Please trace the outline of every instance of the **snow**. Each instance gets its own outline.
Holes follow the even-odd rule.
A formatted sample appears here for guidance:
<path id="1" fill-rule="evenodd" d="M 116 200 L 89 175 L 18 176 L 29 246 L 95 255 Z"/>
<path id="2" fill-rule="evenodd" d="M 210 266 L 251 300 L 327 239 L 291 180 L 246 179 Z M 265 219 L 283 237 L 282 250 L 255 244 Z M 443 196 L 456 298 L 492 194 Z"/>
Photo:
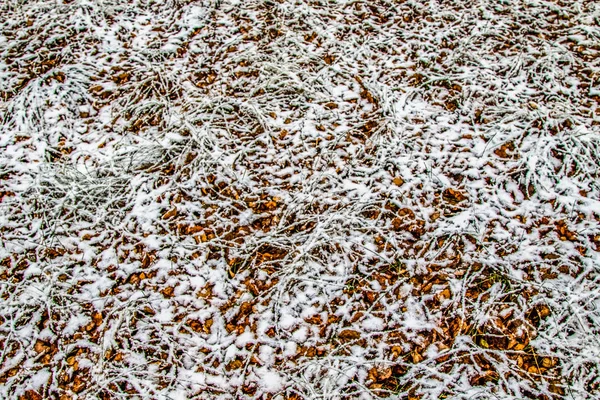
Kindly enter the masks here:
<path id="1" fill-rule="evenodd" d="M 307 341 L 309 331 L 307 327 L 300 327 L 300 328 L 294 331 L 292 335 L 293 340 L 294 340 L 299 343 L 303 343 Z"/>
<path id="2" fill-rule="evenodd" d="M 260 348 L 259 352 L 259 356 L 262 362 L 268 366 L 274 363 L 274 357 L 273 357 L 275 349 L 273 347 L 266 345 L 261 345 Z"/>
<path id="3" fill-rule="evenodd" d="M 30 378 L 29 384 L 30 384 L 32 388 L 37 389 L 42 387 L 47 384 L 48 381 L 51 376 L 51 372 L 47 369 L 42 369 L 38 371 Z"/>
<path id="4" fill-rule="evenodd" d="M 243 333 L 236 338 L 236 345 L 238 348 L 242 348 L 248 344 L 252 344 L 255 340 L 254 336 L 251 332 L 247 331 L 243 331 L 245 332 Z"/>
<path id="5" fill-rule="evenodd" d="M 292 315 L 284 312 L 279 320 L 279 324 L 282 329 L 290 330 L 298 321 L 298 319 Z"/>
<path id="6" fill-rule="evenodd" d="M 370 1 L 304 2 L 222 1 L 56 2 L 0 2 L 0 338 L 4 344 L 0 398 L 37 397 L 29 389 L 43 397 L 238 398 L 294 398 L 457 398 L 596 398 L 600 290 L 598 285 L 600 238 L 598 39 L 599 8 L 592 1 Z M 78 395 L 73 378 L 66 384 L 60 376 L 75 374 L 74 356 L 86 388 Z M 531 374 L 541 361 L 555 365 Z"/>
<path id="7" fill-rule="evenodd" d="M 297 344 L 294 342 L 289 341 L 291 342 L 285 342 L 283 354 L 289 356 L 295 355 L 297 351 Z"/>
<path id="8" fill-rule="evenodd" d="M 264 388 L 267 393 L 273 393 L 278 391 L 282 389 L 284 381 L 282 377 L 277 372 L 266 370 L 258 369 L 257 374 L 261 379 L 261 384 Z"/>
<path id="9" fill-rule="evenodd" d="M 384 320 L 380 318 L 372 317 L 370 317 L 362 321 L 362 328 L 366 331 L 368 332 L 373 331 L 380 331 L 384 329 Z"/>

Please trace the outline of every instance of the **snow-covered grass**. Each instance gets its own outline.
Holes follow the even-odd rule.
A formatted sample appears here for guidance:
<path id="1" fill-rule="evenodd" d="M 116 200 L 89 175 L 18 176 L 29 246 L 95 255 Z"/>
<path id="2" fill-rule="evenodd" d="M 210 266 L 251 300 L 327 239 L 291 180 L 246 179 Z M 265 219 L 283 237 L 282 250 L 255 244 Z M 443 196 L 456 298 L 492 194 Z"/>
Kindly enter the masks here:
<path id="1" fill-rule="evenodd" d="M 0 397 L 82 399 L 145 398 L 366 399 L 381 397 L 405 399 L 591 399 L 600 396 L 600 189 L 599 184 L 600 144 L 600 5 L 592 1 L 433 1 L 152 1 L 74 0 L 70 1 L 5 1 L 0 4 L 0 331 Z"/>

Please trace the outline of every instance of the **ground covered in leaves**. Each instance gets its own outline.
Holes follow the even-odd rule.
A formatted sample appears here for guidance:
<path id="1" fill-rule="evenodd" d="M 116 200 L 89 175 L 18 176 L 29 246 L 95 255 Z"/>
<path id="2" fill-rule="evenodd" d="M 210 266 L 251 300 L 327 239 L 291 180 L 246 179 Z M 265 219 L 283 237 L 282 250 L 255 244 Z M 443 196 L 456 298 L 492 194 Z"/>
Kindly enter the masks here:
<path id="1" fill-rule="evenodd" d="M 399 0 L 123 1 L 111 0 L 31 1 L 3 0 L 0 9 L 0 397 L 24 399 L 370 399 L 384 397 L 404 399 L 590 399 L 600 397 L 600 105 L 600 4 L 593 1 Z"/>

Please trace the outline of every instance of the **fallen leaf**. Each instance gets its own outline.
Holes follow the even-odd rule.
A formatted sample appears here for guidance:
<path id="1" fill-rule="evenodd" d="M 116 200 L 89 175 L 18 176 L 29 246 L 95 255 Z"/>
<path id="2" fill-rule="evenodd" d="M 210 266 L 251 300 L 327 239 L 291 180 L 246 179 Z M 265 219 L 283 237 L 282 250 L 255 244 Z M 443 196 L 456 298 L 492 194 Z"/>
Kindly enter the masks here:
<path id="1" fill-rule="evenodd" d="M 239 369 L 243 367 L 243 363 L 241 360 L 237 359 L 236 359 L 234 360 L 233 360 L 226 365 L 225 368 L 228 371 L 235 370 Z"/>
<path id="2" fill-rule="evenodd" d="M 387 367 L 383 367 L 379 369 L 378 370 L 378 380 L 383 381 L 384 381 L 390 378 L 392 374 L 392 368 L 388 366 Z"/>
<path id="3" fill-rule="evenodd" d="M 468 197 L 462 192 L 461 191 L 450 188 L 449 188 L 445 190 L 444 191 L 442 196 L 445 201 L 448 202 L 452 204 L 457 204 L 463 201 L 467 200 Z"/>
<path id="4" fill-rule="evenodd" d="M 37 391 L 33 390 L 27 390 L 24 395 L 19 396 L 18 400 L 42 400 L 43 398 Z"/>
<path id="5" fill-rule="evenodd" d="M 178 211 L 177 212 L 177 208 L 174 207 L 163 214 L 162 217 L 163 220 L 169 219 L 177 215 Z"/>
<path id="6" fill-rule="evenodd" d="M 174 293 L 174 287 L 169 286 L 162 290 L 161 292 L 166 298 L 170 298 L 173 297 Z"/>
<path id="7" fill-rule="evenodd" d="M 34 345 L 34 350 L 38 353 L 43 353 L 50 350 L 50 348 L 49 344 L 43 341 L 39 340 L 38 339 Z"/>
<path id="8" fill-rule="evenodd" d="M 516 148 L 513 142 L 512 141 L 503 144 L 498 148 L 494 150 L 494 154 L 495 154 L 499 157 L 504 159 L 514 157 Z"/>
<path id="9" fill-rule="evenodd" d="M 360 339 L 361 335 L 360 332 L 356 331 L 357 330 L 345 329 L 347 330 L 343 330 L 338 334 L 338 338 L 342 339 L 343 340 L 356 340 Z"/>
<path id="10" fill-rule="evenodd" d="M 324 62 L 328 65 L 330 65 L 335 61 L 335 57 L 331 55 L 327 55 L 323 57 Z"/>
<path id="11" fill-rule="evenodd" d="M 242 318 L 252 313 L 253 307 L 252 303 L 248 302 L 243 302 L 240 307 L 238 318 Z"/>
<path id="12" fill-rule="evenodd" d="M 559 237 L 562 241 L 576 241 L 577 239 L 577 234 L 574 232 L 568 229 L 568 227 L 565 221 L 561 220 L 556 222 L 555 227 L 556 225 L 556 231 Z"/>
<path id="13" fill-rule="evenodd" d="M 204 228 L 202 226 L 198 225 L 191 225 L 187 227 L 187 229 L 186 234 L 191 235 L 201 232 L 202 232 Z"/>

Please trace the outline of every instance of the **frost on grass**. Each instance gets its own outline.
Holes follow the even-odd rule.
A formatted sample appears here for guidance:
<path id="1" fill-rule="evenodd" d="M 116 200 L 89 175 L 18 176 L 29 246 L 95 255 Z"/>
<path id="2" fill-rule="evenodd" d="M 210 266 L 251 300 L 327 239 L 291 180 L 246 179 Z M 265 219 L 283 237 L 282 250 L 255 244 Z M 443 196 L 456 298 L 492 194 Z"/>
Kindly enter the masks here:
<path id="1" fill-rule="evenodd" d="M 592 1 L 209 1 L 118 1 L 10 2 L 0 3 L 0 200 L 0 397 L 29 399 L 204 398 L 328 399 L 389 397 L 414 399 L 463 398 L 594 398 L 599 396 L 600 275 L 599 96 L 600 7 Z"/>

